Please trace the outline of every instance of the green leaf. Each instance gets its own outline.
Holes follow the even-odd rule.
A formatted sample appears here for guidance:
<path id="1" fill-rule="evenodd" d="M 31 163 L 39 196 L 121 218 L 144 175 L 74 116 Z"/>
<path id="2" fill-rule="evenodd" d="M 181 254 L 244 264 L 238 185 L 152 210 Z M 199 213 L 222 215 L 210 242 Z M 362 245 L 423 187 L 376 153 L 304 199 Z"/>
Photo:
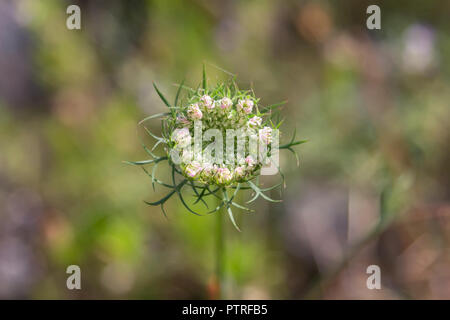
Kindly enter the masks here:
<path id="1" fill-rule="evenodd" d="M 155 181 L 158 184 L 168 188 L 173 189 L 175 188 L 175 186 L 167 184 L 160 180 L 156 178 L 155 177 L 153 170 L 152 170 L 152 174 L 149 173 L 148 170 L 145 169 L 145 167 L 141 167 L 146 174 L 150 177 L 152 181 L 153 189 L 155 189 L 154 186 Z M 156 165 L 155 163 L 155 167 L 153 169 L 155 169 Z"/>
<path id="2" fill-rule="evenodd" d="M 229 215 L 230 219 L 232 222 L 235 228 L 240 232 L 241 232 L 240 228 L 237 225 L 234 218 L 233 213 L 230 207 L 228 206 L 227 210 Z"/>
<path id="3" fill-rule="evenodd" d="M 148 164 L 156 162 L 155 161 L 155 159 L 148 159 L 150 160 L 134 161 L 121 161 L 124 163 L 128 164 L 135 165 L 139 166 Z"/>
<path id="4" fill-rule="evenodd" d="M 212 195 L 221 200 L 223 199 L 216 194 L 220 189 L 221 188 L 217 188 L 213 191 L 211 191 L 208 185 L 204 186 L 206 187 L 209 193 L 206 195 Z"/>
<path id="5" fill-rule="evenodd" d="M 174 103 L 174 106 L 177 106 L 178 105 L 178 101 L 181 90 L 183 88 L 184 80 L 185 82 L 184 78 L 183 80 L 179 86 L 178 90 L 177 91 Z"/>
<path id="6" fill-rule="evenodd" d="M 155 83 L 153 81 L 153 86 L 155 89 L 157 93 L 161 99 L 168 108 L 171 108 L 171 106 L 167 100 L 157 87 Z"/>
<path id="7" fill-rule="evenodd" d="M 205 201 L 203 199 L 203 198 L 205 195 L 205 193 L 207 189 L 204 187 L 202 190 L 202 191 L 198 196 L 195 202 L 193 203 L 196 204 L 201 200 Z"/>
<path id="8" fill-rule="evenodd" d="M 159 200 L 155 202 L 152 202 L 144 201 L 146 204 L 154 206 L 158 205 L 163 204 L 175 193 L 176 193 L 180 194 L 180 190 L 184 185 L 187 181 L 186 179 L 181 182 L 176 187 L 175 184 L 175 179 L 173 179 L 173 186 L 168 185 L 166 186 L 170 187 L 174 189 L 166 195 L 166 196 Z M 184 202 L 184 201 L 182 198 L 182 202 Z"/>
<path id="9" fill-rule="evenodd" d="M 204 91 L 205 95 L 207 92 L 207 86 L 206 69 L 205 64 L 203 64 L 203 70 L 202 83 L 202 87 Z"/>
<path id="10" fill-rule="evenodd" d="M 182 87 L 182 89 L 184 89 L 188 91 L 189 91 L 190 94 L 192 94 L 196 92 L 194 89 L 187 86 L 178 84 L 173 84 L 176 86 Z"/>
<path id="11" fill-rule="evenodd" d="M 290 145 L 292 146 L 302 144 L 308 142 L 308 140 L 300 140 L 295 142 L 294 142 Z"/>
<path id="12" fill-rule="evenodd" d="M 164 138 L 160 137 L 157 136 L 150 131 L 147 127 L 143 126 L 145 131 L 152 137 L 156 140 L 161 143 L 166 143 Z"/>
<path id="13" fill-rule="evenodd" d="M 229 203 L 232 202 L 233 199 L 235 198 L 241 187 L 241 185 L 242 184 L 238 183 L 233 194 L 233 195 L 229 201 Z"/>
<path id="14" fill-rule="evenodd" d="M 168 219 L 168 217 L 164 208 L 164 204 L 163 203 L 159 206 L 161 207 L 161 211 L 162 211 L 164 216 L 165 216 L 166 219 Z"/>
<path id="15" fill-rule="evenodd" d="M 298 155 L 296 151 L 289 147 L 284 148 L 286 149 L 293 153 L 296 159 L 297 166 L 299 166 L 299 159 Z"/>
<path id="16" fill-rule="evenodd" d="M 211 214 L 216 212 L 220 210 L 225 204 L 222 200 L 221 203 L 214 209 L 208 212 L 207 213 L 207 214 Z"/>
<path id="17" fill-rule="evenodd" d="M 275 129 L 279 129 L 282 124 L 284 123 L 284 119 L 280 121 L 275 127 Z"/>
<path id="18" fill-rule="evenodd" d="M 262 188 L 258 189 L 262 192 L 265 192 L 270 191 L 281 186 L 284 183 L 282 182 L 278 183 L 277 184 L 270 187 L 264 188 Z"/>
<path id="19" fill-rule="evenodd" d="M 185 208 L 190 212 L 196 215 L 201 216 L 203 215 L 201 214 L 196 212 L 191 209 L 185 201 L 180 191 L 178 190 L 177 192 L 180 199 Z M 187 181 L 186 179 L 185 181 Z"/>
<path id="20" fill-rule="evenodd" d="M 276 103 L 265 107 L 261 109 L 261 113 L 264 113 L 272 109 L 278 108 L 279 107 L 287 103 L 287 101 L 281 101 L 283 102 Z"/>
<path id="21" fill-rule="evenodd" d="M 159 114 L 155 114 L 147 117 L 142 120 L 137 124 L 141 125 L 144 122 L 151 119 L 167 116 L 172 114 L 170 113 L 157 113 Z"/>
<path id="22" fill-rule="evenodd" d="M 226 189 L 223 189 L 223 194 L 225 201 L 228 214 L 232 223 L 236 229 L 240 232 L 242 232 L 241 231 L 237 225 L 233 215 L 233 213 L 230 207 L 230 202 L 228 198 L 228 195 Z"/>
<path id="23" fill-rule="evenodd" d="M 189 182 L 188 181 L 187 179 L 184 179 L 176 188 L 175 190 L 177 193 L 182 203 L 187 210 L 192 213 L 196 215 L 200 216 L 202 215 L 192 210 L 185 201 L 182 195 L 181 190 L 185 183 Z M 176 172 L 175 165 L 172 165 L 172 180 L 174 185 L 176 184 L 175 173 Z"/>
<path id="24" fill-rule="evenodd" d="M 254 184 L 250 181 L 246 182 L 250 185 L 255 192 L 257 194 L 250 200 L 246 202 L 249 203 L 250 203 L 254 201 L 260 196 L 268 201 L 276 203 L 276 202 L 280 202 L 283 200 L 276 200 L 272 199 L 266 195 L 262 192 L 261 191 L 259 187 Z"/>
<path id="25" fill-rule="evenodd" d="M 157 162 L 153 167 L 152 169 L 151 178 L 152 183 L 153 191 L 155 191 L 155 185 L 156 177 L 155 179 L 156 170 L 158 166 Z"/>
<path id="26" fill-rule="evenodd" d="M 143 148 L 146 152 L 148 154 L 154 158 L 158 158 L 159 157 L 152 152 L 154 150 L 152 149 L 153 150 L 148 149 L 148 147 L 143 143 L 142 139 L 139 138 L 142 146 Z"/>
<path id="27" fill-rule="evenodd" d="M 254 210 L 250 209 L 239 204 L 235 202 L 231 202 L 232 205 L 240 209 L 250 212 L 254 212 Z"/>
<path id="28" fill-rule="evenodd" d="M 199 194 L 193 181 L 190 181 L 190 184 L 197 198 L 197 200 L 193 203 L 195 204 L 200 200 L 206 207 L 206 208 L 210 209 L 209 208 L 207 204 L 203 198 L 203 195 L 206 189 L 204 188 L 203 187 L 202 194 Z"/>
<path id="29" fill-rule="evenodd" d="M 163 204 L 176 192 L 176 189 L 172 190 L 174 191 L 169 192 L 166 196 L 159 200 L 155 202 L 151 202 L 145 201 L 144 202 L 149 205 L 154 206 L 158 205 Z"/>
<path id="30" fill-rule="evenodd" d="M 168 144 L 164 141 L 166 140 L 161 139 L 163 140 L 158 140 L 154 145 L 151 150 L 152 152 L 157 148 L 160 143 Z"/>

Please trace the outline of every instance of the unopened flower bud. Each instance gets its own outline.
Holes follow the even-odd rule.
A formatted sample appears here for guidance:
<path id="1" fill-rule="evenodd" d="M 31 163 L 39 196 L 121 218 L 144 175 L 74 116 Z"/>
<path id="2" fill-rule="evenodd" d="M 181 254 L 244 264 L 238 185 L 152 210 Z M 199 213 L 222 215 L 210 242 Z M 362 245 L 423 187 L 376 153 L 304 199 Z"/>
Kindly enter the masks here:
<path id="1" fill-rule="evenodd" d="M 200 164 L 199 163 L 194 161 L 186 166 L 185 171 L 185 172 L 188 177 L 192 178 L 196 177 L 199 172 L 200 172 L 202 168 Z"/>
<path id="2" fill-rule="evenodd" d="M 239 166 L 235 168 L 234 173 L 235 177 L 238 179 L 240 179 L 244 177 L 245 175 L 245 168 L 243 166 Z"/>
<path id="3" fill-rule="evenodd" d="M 272 128 L 271 128 L 267 126 L 260 130 L 259 129 L 259 133 L 260 139 L 261 141 L 266 144 L 270 144 L 272 141 Z"/>
<path id="4" fill-rule="evenodd" d="M 198 120 L 202 119 L 203 115 L 198 105 L 199 104 L 193 104 L 188 107 L 188 111 L 187 111 L 190 118 L 194 120 Z"/>
<path id="5" fill-rule="evenodd" d="M 256 127 L 261 125 L 262 121 L 261 117 L 255 116 L 250 119 L 249 118 L 248 125 L 251 126 Z"/>
<path id="6" fill-rule="evenodd" d="M 218 183 L 221 184 L 225 184 L 229 183 L 233 179 L 233 175 L 229 169 L 225 167 L 219 167 L 217 170 L 217 176 L 216 178 Z"/>
<path id="7" fill-rule="evenodd" d="M 222 109 L 227 109 L 231 108 L 232 104 L 232 100 L 230 98 L 226 97 L 225 97 L 220 100 L 219 101 L 221 110 Z"/>
<path id="8" fill-rule="evenodd" d="M 239 100 L 237 105 L 237 109 L 242 112 L 246 114 L 250 114 L 252 111 L 254 105 L 253 101 L 249 99 L 244 99 L 246 100 Z"/>
<path id="9" fill-rule="evenodd" d="M 214 109 L 215 105 L 214 100 L 210 97 L 211 96 L 205 95 L 200 98 L 200 99 L 203 105 L 207 110 L 211 110 Z"/>

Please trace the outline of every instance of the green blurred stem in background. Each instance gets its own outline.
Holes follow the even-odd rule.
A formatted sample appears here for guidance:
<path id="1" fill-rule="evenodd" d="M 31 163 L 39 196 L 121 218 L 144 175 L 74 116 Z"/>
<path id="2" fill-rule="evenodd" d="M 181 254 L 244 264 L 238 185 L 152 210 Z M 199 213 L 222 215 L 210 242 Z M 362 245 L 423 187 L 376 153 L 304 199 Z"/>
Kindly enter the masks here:
<path id="1" fill-rule="evenodd" d="M 224 208 L 223 208 L 216 212 L 216 273 L 216 279 L 218 287 L 217 295 L 217 299 L 224 299 L 224 272 L 226 263 L 225 262 L 226 255 L 225 252 L 225 242 L 224 217 Z M 219 205 L 221 200 L 218 199 Z M 227 192 L 224 189 L 223 192 Z"/>

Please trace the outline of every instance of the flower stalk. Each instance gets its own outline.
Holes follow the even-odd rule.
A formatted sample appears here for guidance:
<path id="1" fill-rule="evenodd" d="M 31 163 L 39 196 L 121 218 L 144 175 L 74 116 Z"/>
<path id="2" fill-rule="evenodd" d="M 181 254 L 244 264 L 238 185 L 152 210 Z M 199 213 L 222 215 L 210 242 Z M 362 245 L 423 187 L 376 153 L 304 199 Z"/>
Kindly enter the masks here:
<path id="1" fill-rule="evenodd" d="M 216 272 L 217 294 L 217 299 L 225 299 L 225 283 L 224 278 L 226 266 L 225 238 L 225 234 L 226 234 L 224 226 L 224 210 L 222 209 L 215 213 L 216 217 L 216 246 L 215 250 L 216 256 Z"/>

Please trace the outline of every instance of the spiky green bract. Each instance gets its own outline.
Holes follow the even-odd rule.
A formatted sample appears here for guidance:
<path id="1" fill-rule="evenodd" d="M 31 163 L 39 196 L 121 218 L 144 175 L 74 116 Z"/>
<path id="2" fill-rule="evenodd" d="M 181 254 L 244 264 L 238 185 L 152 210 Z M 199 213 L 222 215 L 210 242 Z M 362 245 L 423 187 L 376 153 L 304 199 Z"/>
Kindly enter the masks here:
<path id="1" fill-rule="evenodd" d="M 254 192 L 254 197 L 247 202 L 252 203 L 260 197 L 272 202 L 280 202 L 271 198 L 265 193 L 284 185 L 284 177 L 279 168 L 280 182 L 270 188 L 261 188 L 259 184 L 259 177 L 262 164 L 245 160 L 245 163 L 229 165 L 194 166 L 191 162 L 176 164 L 171 160 L 170 151 L 184 143 L 190 143 L 190 137 L 186 133 L 193 129 L 194 121 L 202 119 L 203 131 L 213 128 L 218 129 L 225 135 L 225 131 L 229 129 L 249 128 L 253 130 L 260 130 L 259 138 L 267 144 L 270 152 L 271 144 L 271 133 L 273 129 L 278 129 L 283 121 L 279 119 L 278 108 L 286 102 L 266 106 L 262 106 L 252 90 L 240 90 L 233 78 L 209 88 L 204 68 L 201 85 L 194 89 L 184 86 L 184 81 L 179 85 L 173 105 L 169 101 L 154 83 L 154 88 L 164 104 L 168 108 L 168 112 L 156 114 L 148 117 L 139 122 L 144 128 L 148 135 L 157 141 L 151 148 L 142 143 L 144 149 L 151 159 L 139 161 L 125 161 L 125 163 L 140 166 L 151 179 L 153 188 L 158 184 L 168 189 L 168 193 L 158 201 L 145 203 L 154 206 L 160 206 L 165 215 L 164 205 L 175 194 L 188 211 L 197 215 L 202 215 L 192 209 L 184 197 L 185 190 L 190 189 L 194 197 L 193 205 L 202 202 L 207 208 L 208 214 L 216 212 L 224 208 L 228 214 L 233 225 L 239 230 L 233 215 L 232 208 L 236 208 L 249 212 L 253 211 L 235 201 L 240 190 L 250 190 Z M 166 160 L 171 170 L 171 182 L 164 182 L 156 177 L 158 165 Z M 145 122 L 152 119 L 160 119 L 162 127 L 161 136 L 154 134 L 145 126 Z M 305 140 L 295 141 L 295 131 L 292 139 L 278 148 L 292 151 L 298 160 L 298 156 L 292 147 L 305 142 Z M 215 208 L 208 208 L 206 200 L 209 196 L 220 200 Z M 163 145 L 167 155 L 160 156 L 155 154 L 155 150 L 159 145 Z M 209 142 L 205 142 L 202 146 L 203 150 Z M 145 166 L 152 165 L 151 171 Z"/>

